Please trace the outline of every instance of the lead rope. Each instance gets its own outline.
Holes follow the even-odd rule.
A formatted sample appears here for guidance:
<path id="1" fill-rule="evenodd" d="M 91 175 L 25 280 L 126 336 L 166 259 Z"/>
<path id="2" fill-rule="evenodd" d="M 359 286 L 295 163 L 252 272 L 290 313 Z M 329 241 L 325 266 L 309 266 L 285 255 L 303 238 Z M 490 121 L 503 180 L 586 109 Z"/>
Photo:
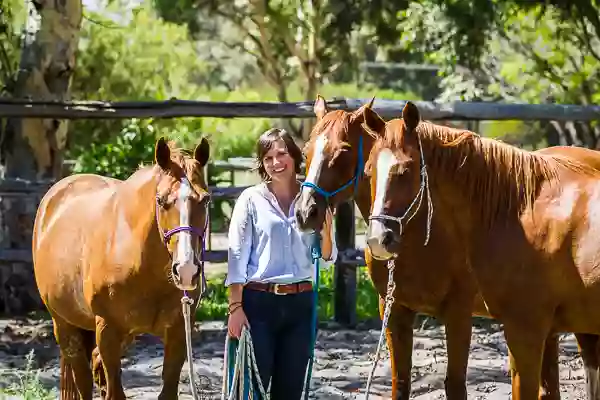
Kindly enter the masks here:
<path id="1" fill-rule="evenodd" d="M 194 302 L 191 298 L 187 296 L 187 292 L 184 292 L 184 295 L 181 300 L 182 306 L 182 310 L 184 319 L 185 327 L 185 335 L 187 355 L 188 367 L 188 375 L 190 390 L 192 394 L 192 398 L 195 400 L 200 400 L 194 380 L 193 355 L 193 351 L 191 333 L 192 335 L 191 320 L 191 307 Z"/>
<path id="2" fill-rule="evenodd" d="M 250 387 L 254 382 L 258 385 L 259 398 L 265 400 L 268 398 L 260 377 L 254 354 L 253 344 L 249 330 L 244 326 L 239 340 L 237 344 L 237 349 L 235 350 L 236 344 L 231 342 L 228 334 L 226 335 L 223 380 L 221 395 L 221 400 L 248 399 L 255 399 L 255 392 Z M 235 362 L 231 363 L 231 351 L 235 351 Z"/>
<path id="3" fill-rule="evenodd" d="M 189 385 L 193 400 L 200 400 L 194 378 L 193 354 L 192 335 L 191 307 L 194 303 L 193 299 L 189 297 L 187 291 L 184 290 L 184 294 L 181 300 L 184 323 L 186 346 L 186 351 L 188 366 L 188 373 Z M 205 236 L 203 234 L 202 245 L 202 250 L 200 263 L 201 279 L 201 291 L 198 300 L 198 305 L 200 303 L 205 293 L 206 293 L 207 285 L 204 267 L 205 242 L 204 240 Z M 206 225 L 204 231 L 206 233 Z"/>
<path id="4" fill-rule="evenodd" d="M 312 340 L 311 354 L 307 368 L 304 389 L 304 399 L 308 400 L 314 361 L 314 355 L 316 344 L 318 325 L 318 291 L 320 279 L 319 268 L 319 260 L 322 256 L 321 245 L 321 237 L 319 233 L 313 233 L 313 242 L 311 246 L 311 255 L 315 272 L 315 282 L 313 290 L 313 303 Z"/>
<path id="5" fill-rule="evenodd" d="M 384 341 L 385 331 L 386 331 L 392 306 L 395 300 L 393 294 L 396 285 L 393 276 L 395 265 L 394 260 L 389 260 L 387 265 L 388 269 L 388 278 L 387 291 L 385 299 L 385 304 L 384 313 L 382 321 L 382 326 L 378 343 L 372 368 L 368 376 L 365 400 L 368 400 L 372 379 L 376 369 L 379 358 L 379 354 Z"/>

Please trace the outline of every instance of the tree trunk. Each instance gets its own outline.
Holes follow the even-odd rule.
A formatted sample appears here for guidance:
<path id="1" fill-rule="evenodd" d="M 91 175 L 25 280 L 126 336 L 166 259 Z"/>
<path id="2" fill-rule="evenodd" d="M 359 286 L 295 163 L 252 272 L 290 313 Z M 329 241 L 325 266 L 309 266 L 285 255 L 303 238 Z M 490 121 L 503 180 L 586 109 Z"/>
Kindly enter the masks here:
<path id="1" fill-rule="evenodd" d="M 82 0 L 34 0 L 29 4 L 28 31 L 21 57 L 20 67 L 13 97 L 40 100 L 68 100 L 70 95 L 71 76 L 75 66 L 75 55 L 78 45 L 82 14 Z M 0 175 L 7 180 L 19 179 L 48 181 L 60 178 L 62 174 L 63 151 L 66 143 L 68 124 L 67 120 L 45 119 L 9 119 L 0 141 Z M 31 251 L 31 237 L 34 218 L 41 195 L 10 197 L 0 192 L 0 250 L 13 249 Z M 0 310 L 6 314 L 22 314 L 41 305 L 33 274 L 31 263 L 14 260 L 2 260 L 0 271 Z"/>
<path id="2" fill-rule="evenodd" d="M 306 82 L 304 97 L 306 101 L 313 101 L 316 99 L 319 83 L 318 71 L 320 66 L 318 56 L 320 45 L 319 40 L 321 23 L 323 19 L 322 11 L 319 1 L 310 0 L 305 3 L 306 7 L 306 18 L 309 22 L 310 28 L 306 33 L 306 50 L 305 57 L 300 57 L 300 62 L 303 63 L 302 68 Z M 316 122 L 316 118 L 307 118 L 302 121 L 302 138 L 306 141 L 308 140 L 313 126 Z"/>

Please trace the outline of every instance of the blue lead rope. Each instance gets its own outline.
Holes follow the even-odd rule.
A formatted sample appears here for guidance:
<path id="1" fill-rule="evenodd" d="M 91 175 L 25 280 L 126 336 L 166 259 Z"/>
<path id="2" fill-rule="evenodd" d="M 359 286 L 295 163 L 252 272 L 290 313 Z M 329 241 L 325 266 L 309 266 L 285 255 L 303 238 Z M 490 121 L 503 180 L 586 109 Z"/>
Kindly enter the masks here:
<path id="1" fill-rule="evenodd" d="M 313 321 L 311 354 L 307 368 L 304 393 L 304 399 L 308 400 L 314 360 L 314 354 L 315 350 L 318 326 L 318 291 L 320 279 L 319 278 L 319 260 L 322 256 L 321 247 L 321 238 L 320 234 L 315 232 L 312 236 L 311 255 L 315 271 L 315 283 L 313 289 Z"/>

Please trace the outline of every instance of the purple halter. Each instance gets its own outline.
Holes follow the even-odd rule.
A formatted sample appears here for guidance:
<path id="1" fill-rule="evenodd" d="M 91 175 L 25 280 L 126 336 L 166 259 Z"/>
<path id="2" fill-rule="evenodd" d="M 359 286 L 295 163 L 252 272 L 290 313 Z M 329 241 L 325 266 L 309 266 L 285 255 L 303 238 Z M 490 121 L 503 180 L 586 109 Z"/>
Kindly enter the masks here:
<path id="1" fill-rule="evenodd" d="M 163 231 L 160 225 L 159 218 L 159 208 L 160 208 L 157 197 L 156 204 L 155 217 L 157 226 L 159 233 L 162 237 L 164 245 L 167 246 L 169 242 L 172 236 L 181 232 L 189 232 L 201 238 L 201 251 L 200 260 L 195 253 L 194 257 L 201 271 L 202 285 L 200 296 L 200 300 L 203 296 L 207 287 L 204 267 L 205 251 L 205 244 L 206 234 L 208 227 L 208 220 L 209 222 L 208 214 L 209 202 L 206 207 L 207 214 L 206 212 L 205 225 L 202 231 L 192 226 L 179 226 L 169 230 Z M 167 252 L 172 261 L 172 254 L 167 247 Z M 187 296 L 187 291 L 184 290 L 184 295 Z"/>

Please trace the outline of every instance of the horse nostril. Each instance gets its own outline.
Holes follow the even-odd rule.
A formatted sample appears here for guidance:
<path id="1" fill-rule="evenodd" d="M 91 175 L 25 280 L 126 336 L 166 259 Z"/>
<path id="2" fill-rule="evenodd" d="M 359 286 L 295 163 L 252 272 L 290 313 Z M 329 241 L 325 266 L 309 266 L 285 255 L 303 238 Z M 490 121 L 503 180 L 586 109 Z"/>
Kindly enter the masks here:
<path id="1" fill-rule="evenodd" d="M 310 206 L 307 213 L 307 219 L 314 219 L 316 218 L 318 214 L 318 210 L 317 206 L 313 204 L 313 205 Z"/>
<path id="2" fill-rule="evenodd" d="M 393 239 L 393 235 L 392 231 L 388 230 L 386 230 L 383 235 L 382 241 L 382 245 L 387 247 L 388 246 L 392 243 Z"/>
<path id="3" fill-rule="evenodd" d="M 178 280 L 180 279 L 178 270 L 179 264 L 180 263 L 174 262 L 172 265 L 172 274 L 175 279 Z"/>
<path id="4" fill-rule="evenodd" d="M 297 221 L 302 222 L 302 214 L 300 209 L 296 209 L 295 213 L 296 219 Z"/>

